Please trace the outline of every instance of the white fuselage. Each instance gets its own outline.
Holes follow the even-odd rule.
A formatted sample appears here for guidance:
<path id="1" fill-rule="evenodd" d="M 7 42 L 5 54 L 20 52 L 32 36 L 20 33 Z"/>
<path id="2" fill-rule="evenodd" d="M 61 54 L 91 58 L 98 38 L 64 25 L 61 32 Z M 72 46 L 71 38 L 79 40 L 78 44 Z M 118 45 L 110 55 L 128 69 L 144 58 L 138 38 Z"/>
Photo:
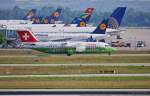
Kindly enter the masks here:
<path id="1" fill-rule="evenodd" d="M 76 27 L 76 24 L 71 24 L 71 26 L 63 26 L 66 24 L 22 24 L 24 25 L 18 24 L 20 25 L 7 25 L 7 29 L 10 30 L 16 30 L 27 29 L 31 30 L 34 34 L 36 36 L 40 39 L 38 40 L 47 41 L 52 40 L 63 39 L 68 38 L 72 38 L 72 40 L 75 40 L 86 39 L 92 36 L 93 38 L 97 38 L 102 39 L 107 35 L 103 34 L 90 34 L 97 28 L 95 27 Z M 115 29 L 108 29 L 107 27 L 106 32 L 106 33 L 117 32 L 117 30 Z"/>
<path id="2" fill-rule="evenodd" d="M 28 24 L 32 24 L 34 22 L 27 20 L 0 20 L 0 25 L 17 25 Z"/>
<path id="3" fill-rule="evenodd" d="M 105 48 L 110 46 L 106 43 L 100 42 L 86 42 L 72 41 L 74 42 L 68 41 L 70 42 L 24 42 L 24 47 L 33 48 L 54 48 L 69 47 L 78 48 L 78 47 L 93 48 L 95 48 L 100 47 Z"/>

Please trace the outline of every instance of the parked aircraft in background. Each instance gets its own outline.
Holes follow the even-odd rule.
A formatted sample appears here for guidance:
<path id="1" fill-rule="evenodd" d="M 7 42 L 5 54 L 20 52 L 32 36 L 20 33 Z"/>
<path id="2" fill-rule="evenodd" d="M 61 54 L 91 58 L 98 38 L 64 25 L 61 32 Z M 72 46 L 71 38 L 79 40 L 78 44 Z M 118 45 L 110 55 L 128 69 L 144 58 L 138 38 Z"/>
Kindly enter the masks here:
<path id="1" fill-rule="evenodd" d="M 43 27 L 47 26 L 52 27 L 50 26 L 55 26 L 53 25 L 54 23 L 56 27 L 57 26 L 61 27 L 66 26 L 79 26 L 77 27 L 81 26 L 84 27 L 82 26 L 86 26 L 86 24 L 89 20 L 94 10 L 94 8 L 87 8 L 81 16 L 79 17 L 74 18 L 74 20 L 70 23 L 72 24 L 62 24 L 61 20 L 60 22 L 59 19 L 61 15 L 62 8 L 60 7 L 58 7 L 50 16 L 46 16 L 45 18 L 40 17 L 42 16 L 38 16 L 37 17 L 36 12 L 37 14 L 36 9 L 33 9 L 29 10 L 23 19 L 25 20 L 0 20 L 0 24 L 1 26 L 4 25 L 2 26 L 6 25 L 4 26 L 8 25 L 6 26 L 11 25 L 16 25 L 16 27 L 21 27 L 21 26 L 25 27 L 23 26 L 28 27 L 33 27 L 38 24 L 42 24 L 40 25 L 42 28 L 44 23 L 45 26 Z M 26 25 L 21 25 L 23 24 L 28 24 Z M 31 25 L 33 24 L 35 24 L 35 25 L 32 25 L 34 26 Z M 80 22 L 81 20 L 81 24 Z"/>
<path id="2" fill-rule="evenodd" d="M 90 26 L 84 27 L 75 27 L 77 26 L 73 24 L 72 26 L 65 26 L 65 24 L 18 24 L 16 25 L 7 25 L 7 30 L 13 30 L 24 29 L 28 29 L 32 31 L 39 39 L 43 41 L 56 40 L 76 40 L 74 41 L 84 40 L 88 38 L 88 40 L 92 41 L 96 39 L 100 40 L 105 38 L 106 33 L 105 35 L 100 33 L 101 34 L 90 34 L 96 30 L 96 27 L 88 27 Z M 126 7 L 118 7 L 111 15 L 109 18 L 108 23 L 108 25 L 106 31 L 107 35 L 119 35 L 117 34 L 123 30 L 119 30 L 118 28 L 121 23 L 123 17 L 125 13 Z M 115 29 L 116 28 L 118 29 Z"/>
<path id="3" fill-rule="evenodd" d="M 68 27 L 69 26 L 61 27 L 53 26 L 55 27 L 50 27 L 46 29 L 48 30 L 43 30 L 37 29 L 42 27 L 39 27 L 33 30 L 32 31 L 36 36 L 40 38 L 40 40 L 48 41 L 46 40 L 50 39 L 46 37 L 50 37 L 52 39 L 60 39 L 64 38 L 73 39 L 74 37 L 78 37 L 75 39 L 87 38 L 91 38 L 102 39 L 101 36 L 91 35 L 91 32 L 95 32 L 93 31 L 96 30 L 96 27 L 77 27 L 73 26 L 72 28 L 72 26 Z M 126 7 L 119 7 L 112 13 L 111 17 L 108 17 L 111 18 L 111 22 L 110 19 L 109 18 L 108 24 L 106 31 L 107 35 L 111 35 L 115 34 L 116 35 L 121 31 L 123 30 L 116 29 L 115 30 L 115 26 L 117 26 L 116 28 L 118 28 L 119 26 L 122 20 L 123 16 L 125 13 Z M 110 28 L 108 28 L 109 25 Z M 100 38 L 95 38 L 98 37 Z M 99 35 L 98 33 L 97 35 Z M 103 35 L 102 37 L 104 37 Z"/>
<path id="4" fill-rule="evenodd" d="M 57 28 L 50 27 L 52 28 L 48 30 L 52 30 L 50 32 L 48 31 L 42 32 L 36 31 L 32 31 L 37 37 L 38 38 L 42 41 L 47 41 L 56 40 L 54 41 L 58 40 L 56 41 L 60 40 L 58 41 L 65 40 L 76 40 L 78 41 L 83 39 L 92 38 L 90 37 L 95 38 L 99 38 L 103 39 L 106 35 L 106 29 L 108 25 L 108 19 L 104 19 L 97 27 L 95 30 L 90 32 L 86 33 L 87 29 L 87 27 L 55 27 Z M 116 31 L 117 30 L 112 29 L 111 31 L 114 31 L 112 30 Z M 80 31 L 82 30 L 83 32 Z M 59 32 L 60 31 L 62 32 Z M 81 32 L 78 32 L 79 31 Z"/>
<path id="5" fill-rule="evenodd" d="M 61 15 L 62 8 L 60 7 L 58 7 L 56 11 L 55 11 L 49 16 L 47 16 L 44 18 L 42 20 L 40 16 L 36 16 L 36 11 L 33 10 L 33 9 L 28 12 L 29 16 L 27 14 L 26 19 L 28 17 L 32 17 L 30 18 L 32 19 L 27 19 L 25 20 L 29 20 L 33 21 L 33 24 L 57 24 L 55 25 L 60 24 L 63 22 L 59 21 L 59 19 Z M 72 26 L 78 25 L 76 26 L 80 27 L 85 27 L 87 22 L 88 22 L 94 10 L 94 8 L 87 8 L 84 12 L 80 17 L 75 17 L 71 23 L 72 24 L 65 24 L 65 26 L 69 26 L 67 25 Z M 63 23 L 62 25 L 64 25 Z M 30 15 L 31 13 L 31 16 Z"/>
<path id="6" fill-rule="evenodd" d="M 60 7 L 59 6 L 56 10 L 56 11 L 53 12 L 50 16 L 46 16 L 44 19 L 43 24 L 54 24 L 59 21 L 59 19 L 61 15 L 62 8 Z"/>
<path id="7" fill-rule="evenodd" d="M 37 16 L 36 13 L 36 9 L 33 9 L 28 12 L 24 18 L 26 20 L 33 21 L 33 24 L 55 24 L 55 21 L 56 23 L 59 19 L 61 14 L 62 9 L 63 8 L 59 7 L 56 9 L 57 10 L 53 12 L 50 16 L 46 16 L 45 18 L 40 17 L 42 16 Z"/>
<path id="8" fill-rule="evenodd" d="M 25 28 L 29 29 L 33 31 L 39 32 L 43 33 L 42 32 L 63 32 L 65 31 L 60 29 L 63 29 L 59 27 L 62 27 L 70 29 L 67 27 L 70 27 L 71 30 L 72 28 L 76 27 L 76 23 L 75 25 L 73 24 L 74 25 L 70 24 L 73 26 L 64 26 L 66 24 L 25 24 L 23 25 L 8 25 L 7 27 L 8 31 L 9 29 L 12 30 L 21 29 Z M 122 20 L 125 13 L 126 7 L 118 7 L 111 15 L 109 18 L 109 22 L 108 26 L 109 26 L 107 29 L 108 34 L 110 34 L 110 35 L 115 33 L 115 31 L 112 32 L 108 30 L 115 29 L 117 30 L 116 33 L 120 32 L 121 30 L 118 29 L 119 25 L 120 25 Z M 67 32 L 72 32 L 70 33 L 75 32 L 79 33 L 82 32 L 88 32 L 86 33 L 94 31 L 96 28 L 97 27 L 86 26 L 88 27 L 84 27 L 80 29 L 81 28 L 77 28 L 75 29 L 79 29 L 81 30 L 76 30 L 72 31 L 68 30 Z"/>

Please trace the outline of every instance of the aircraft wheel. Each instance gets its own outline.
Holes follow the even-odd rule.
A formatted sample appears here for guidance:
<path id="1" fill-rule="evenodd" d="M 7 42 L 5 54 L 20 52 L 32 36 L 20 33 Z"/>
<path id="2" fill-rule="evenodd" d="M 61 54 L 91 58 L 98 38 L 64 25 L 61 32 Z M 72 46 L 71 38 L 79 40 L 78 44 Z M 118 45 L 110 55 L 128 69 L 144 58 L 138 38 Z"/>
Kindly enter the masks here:
<path id="1" fill-rule="evenodd" d="M 69 56 L 73 55 L 73 50 L 68 50 L 67 52 L 67 56 Z"/>

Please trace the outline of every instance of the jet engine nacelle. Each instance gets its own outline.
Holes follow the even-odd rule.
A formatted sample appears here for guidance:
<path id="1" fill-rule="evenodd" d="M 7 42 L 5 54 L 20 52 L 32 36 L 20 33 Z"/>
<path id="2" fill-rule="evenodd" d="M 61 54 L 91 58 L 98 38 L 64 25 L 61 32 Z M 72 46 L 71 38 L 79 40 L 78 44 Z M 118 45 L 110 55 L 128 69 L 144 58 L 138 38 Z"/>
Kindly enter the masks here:
<path id="1" fill-rule="evenodd" d="M 84 46 L 77 46 L 76 48 L 76 52 L 84 52 L 86 49 L 86 47 Z"/>

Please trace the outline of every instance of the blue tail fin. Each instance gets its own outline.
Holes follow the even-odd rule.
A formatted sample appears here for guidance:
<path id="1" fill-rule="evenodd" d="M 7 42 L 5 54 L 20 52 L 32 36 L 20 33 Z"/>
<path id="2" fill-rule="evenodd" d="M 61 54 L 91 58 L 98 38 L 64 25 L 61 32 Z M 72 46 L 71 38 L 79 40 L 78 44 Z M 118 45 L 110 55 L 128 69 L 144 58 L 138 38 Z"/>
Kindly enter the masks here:
<path id="1" fill-rule="evenodd" d="M 77 24 L 77 27 L 85 27 L 86 25 L 86 20 L 78 17 L 74 18 L 74 19 L 71 24 Z"/>
<path id="2" fill-rule="evenodd" d="M 31 20 L 33 21 L 33 24 L 42 24 L 42 18 L 44 17 L 40 16 L 34 16 L 34 18 L 33 16 Z"/>
<path id="3" fill-rule="evenodd" d="M 118 7 L 111 15 L 109 18 L 108 24 L 108 28 L 116 29 L 119 28 L 119 27 L 121 23 L 126 10 L 126 7 Z"/>
<path id="4" fill-rule="evenodd" d="M 58 21 L 61 14 L 62 8 L 60 7 L 58 7 L 55 12 L 53 12 L 49 18 L 49 23 L 52 24 L 56 22 L 54 21 Z"/>
<path id="5" fill-rule="evenodd" d="M 32 9 L 25 15 L 24 20 L 31 20 L 35 15 L 36 17 L 36 9 Z"/>
<path id="6" fill-rule="evenodd" d="M 108 19 L 104 19 L 97 27 L 92 33 L 93 34 L 106 34 L 106 29 L 108 25 Z"/>
<path id="7" fill-rule="evenodd" d="M 72 24 L 77 24 L 78 27 L 85 27 L 87 22 L 88 22 L 94 10 L 94 8 L 87 8 L 84 12 L 80 17 L 75 17 L 71 23 Z"/>

